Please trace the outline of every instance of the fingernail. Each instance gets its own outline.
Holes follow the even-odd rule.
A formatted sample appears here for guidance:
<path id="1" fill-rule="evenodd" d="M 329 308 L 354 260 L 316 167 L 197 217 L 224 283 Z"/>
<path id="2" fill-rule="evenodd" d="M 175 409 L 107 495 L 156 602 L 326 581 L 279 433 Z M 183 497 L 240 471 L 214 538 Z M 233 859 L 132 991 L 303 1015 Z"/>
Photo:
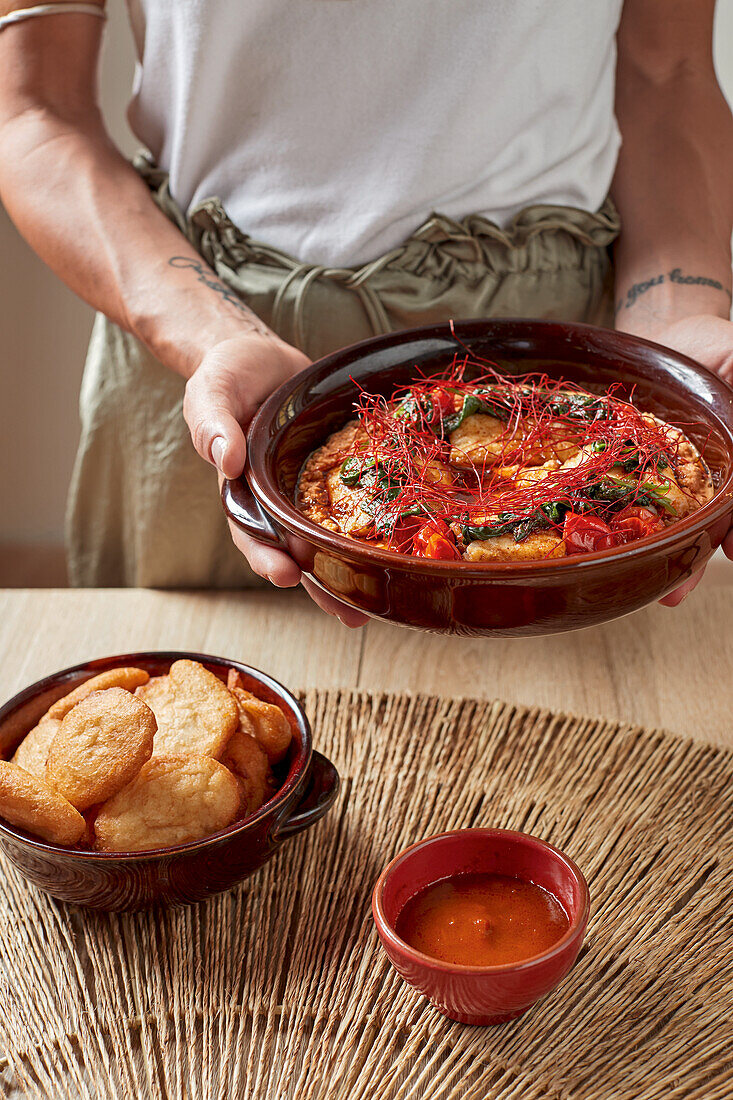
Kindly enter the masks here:
<path id="1" fill-rule="evenodd" d="M 214 462 L 218 469 L 223 473 L 222 465 L 223 463 L 226 451 L 226 441 L 221 437 L 216 437 L 211 445 L 211 454 Z"/>

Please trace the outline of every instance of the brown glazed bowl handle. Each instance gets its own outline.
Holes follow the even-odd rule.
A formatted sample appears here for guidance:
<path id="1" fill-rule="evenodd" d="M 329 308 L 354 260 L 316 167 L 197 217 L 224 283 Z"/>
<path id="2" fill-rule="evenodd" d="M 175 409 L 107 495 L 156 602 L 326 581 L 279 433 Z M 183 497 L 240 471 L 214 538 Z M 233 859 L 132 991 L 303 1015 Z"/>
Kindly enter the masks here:
<path id="1" fill-rule="evenodd" d="M 221 490 L 222 503 L 228 519 L 255 540 L 280 549 L 287 549 L 283 540 L 253 494 L 244 474 L 239 479 L 223 480 Z"/>
<path id="2" fill-rule="evenodd" d="M 314 750 L 311 759 L 311 768 L 303 797 L 294 812 L 275 828 L 273 838 L 276 843 L 283 841 L 310 827 L 323 817 L 331 807 L 338 793 L 340 782 L 338 773 L 334 765 L 320 753 Z"/>

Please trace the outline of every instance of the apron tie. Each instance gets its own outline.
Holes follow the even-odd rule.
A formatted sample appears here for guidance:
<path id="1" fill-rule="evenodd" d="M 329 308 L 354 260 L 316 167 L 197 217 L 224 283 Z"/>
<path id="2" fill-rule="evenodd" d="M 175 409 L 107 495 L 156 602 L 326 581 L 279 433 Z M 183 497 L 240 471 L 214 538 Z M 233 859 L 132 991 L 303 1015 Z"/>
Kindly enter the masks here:
<path id="1" fill-rule="evenodd" d="M 361 302 L 374 334 L 389 330 L 390 326 L 388 315 L 378 293 L 370 283 L 371 278 L 404 252 L 404 246 L 400 246 L 355 270 L 344 268 L 327 268 L 323 266 L 292 262 L 288 256 L 278 253 L 278 261 L 292 268 L 279 287 L 274 299 L 272 315 L 272 327 L 278 332 L 282 325 L 284 304 L 290 288 L 300 279 L 293 300 L 293 330 L 296 346 L 302 348 L 305 344 L 304 320 L 308 290 L 317 279 L 322 278 L 339 284 L 355 293 Z"/>

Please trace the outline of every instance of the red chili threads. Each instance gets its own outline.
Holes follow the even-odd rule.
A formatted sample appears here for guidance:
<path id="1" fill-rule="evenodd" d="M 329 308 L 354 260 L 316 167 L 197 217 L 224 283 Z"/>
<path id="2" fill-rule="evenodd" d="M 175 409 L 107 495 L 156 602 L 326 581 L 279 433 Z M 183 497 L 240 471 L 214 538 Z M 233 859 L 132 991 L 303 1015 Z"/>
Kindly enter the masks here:
<path id="1" fill-rule="evenodd" d="M 620 485 L 625 505 L 643 497 L 651 482 L 663 501 L 665 469 L 675 463 L 680 435 L 620 397 L 617 383 L 598 396 L 577 385 L 536 374 L 513 377 L 501 374 L 494 364 L 457 354 L 444 372 L 430 377 L 417 371 L 414 382 L 395 391 L 389 400 L 362 390 L 354 408 L 364 432 L 364 444 L 355 455 L 364 471 L 373 471 L 362 487 L 367 508 L 374 516 L 374 537 L 397 551 L 411 552 L 414 532 L 434 519 L 465 526 L 486 523 L 501 513 L 529 519 L 547 501 L 571 507 L 588 488 L 608 478 Z M 449 464 L 451 447 L 446 422 L 460 413 L 467 398 L 478 398 L 482 403 L 477 410 L 501 420 L 502 430 L 481 463 L 465 461 L 459 470 Z M 601 517 L 612 510 L 613 504 L 598 500 L 592 510 Z"/>

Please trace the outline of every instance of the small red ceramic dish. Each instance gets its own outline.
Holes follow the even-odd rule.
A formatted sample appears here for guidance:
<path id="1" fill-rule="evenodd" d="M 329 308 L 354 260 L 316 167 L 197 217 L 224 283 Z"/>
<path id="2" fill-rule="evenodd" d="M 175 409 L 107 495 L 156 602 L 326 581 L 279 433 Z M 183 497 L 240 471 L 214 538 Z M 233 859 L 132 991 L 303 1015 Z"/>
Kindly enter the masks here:
<path id="1" fill-rule="evenodd" d="M 152 676 L 165 674 L 173 661 L 183 658 L 195 660 L 225 681 L 228 668 L 238 669 L 248 690 L 285 711 L 294 735 L 287 759 L 277 766 L 280 785 L 275 795 L 251 816 L 201 840 L 164 849 L 130 853 L 105 853 L 65 848 L 50 844 L 0 820 L 0 849 L 28 880 L 57 899 L 89 908 L 118 911 L 138 909 L 157 903 L 190 904 L 231 888 L 267 862 L 282 843 L 316 823 L 331 807 L 338 791 L 339 777 L 332 763 L 312 749 L 310 724 L 301 706 L 288 690 L 263 672 L 231 660 L 190 652 L 142 652 L 98 659 L 57 672 L 27 687 L 0 708 L 0 754 L 6 758 L 52 703 L 92 676 L 113 667 L 132 666 L 143 668 Z"/>
<path id="2" fill-rule="evenodd" d="M 699 364 L 666 348 L 614 331 L 583 325 L 517 320 L 459 322 L 403 331 L 369 340 L 331 355 L 287 381 L 262 405 L 249 428 L 246 476 L 223 484 L 222 499 L 229 518 L 255 539 L 286 550 L 320 587 L 348 605 L 386 621 L 427 630 L 463 634 L 511 636 L 556 633 L 609 621 L 658 600 L 704 566 L 729 529 L 733 512 L 733 389 Z M 559 559 L 501 563 L 452 562 L 402 555 L 336 534 L 307 519 L 294 505 L 296 485 L 305 458 L 351 418 L 359 388 L 386 395 L 415 378 L 416 370 L 426 375 L 439 373 L 466 350 L 496 363 L 505 374 L 541 371 L 596 391 L 616 382 L 621 397 L 633 396 L 639 407 L 681 427 L 703 453 L 713 474 L 717 494 L 703 508 L 658 534 L 641 539 L 630 546 Z"/>
<path id="3" fill-rule="evenodd" d="M 425 995 L 440 1012 L 457 1022 L 478 1025 L 499 1024 L 518 1017 L 559 984 L 573 966 L 581 947 L 589 915 L 589 893 L 587 883 L 576 864 L 556 848 L 531 835 L 507 830 L 478 828 L 454 831 L 427 838 L 400 853 L 381 873 L 372 894 L 372 910 L 379 937 L 392 964 L 405 980 Z M 395 933 L 395 924 L 405 904 L 423 888 L 448 877 L 466 873 L 485 873 L 514 876 L 534 883 L 553 894 L 562 904 L 571 922 L 566 934 L 548 951 L 517 963 L 479 967 L 442 962 L 412 948 Z"/>

